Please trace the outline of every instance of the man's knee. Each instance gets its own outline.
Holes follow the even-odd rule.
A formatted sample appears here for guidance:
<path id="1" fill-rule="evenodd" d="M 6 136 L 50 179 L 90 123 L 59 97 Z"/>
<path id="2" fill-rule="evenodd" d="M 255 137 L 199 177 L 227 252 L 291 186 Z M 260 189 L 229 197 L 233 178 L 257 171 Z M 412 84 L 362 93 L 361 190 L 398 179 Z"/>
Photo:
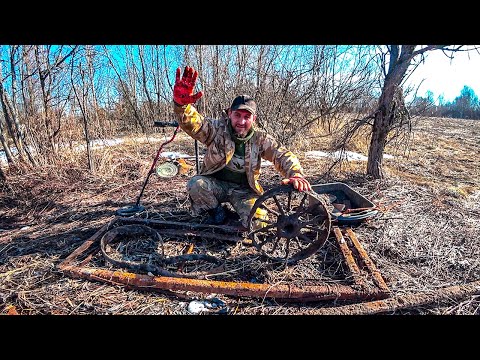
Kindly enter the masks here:
<path id="1" fill-rule="evenodd" d="M 190 194 L 193 193 L 200 193 L 206 191 L 210 191 L 210 187 L 208 181 L 202 176 L 196 175 L 191 178 L 187 183 L 187 190 Z"/>

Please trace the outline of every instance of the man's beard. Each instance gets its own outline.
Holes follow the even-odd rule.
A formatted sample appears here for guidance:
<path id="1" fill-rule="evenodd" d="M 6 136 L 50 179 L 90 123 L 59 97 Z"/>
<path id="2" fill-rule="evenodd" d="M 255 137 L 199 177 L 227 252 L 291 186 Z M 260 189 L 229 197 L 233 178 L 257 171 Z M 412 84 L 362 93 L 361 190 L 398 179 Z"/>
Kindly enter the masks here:
<path id="1" fill-rule="evenodd" d="M 235 133 L 235 134 L 238 138 L 242 138 L 246 136 L 248 133 L 250 131 L 245 128 L 241 128 L 243 129 L 240 129 L 240 132 L 238 129 L 234 129 Z"/>

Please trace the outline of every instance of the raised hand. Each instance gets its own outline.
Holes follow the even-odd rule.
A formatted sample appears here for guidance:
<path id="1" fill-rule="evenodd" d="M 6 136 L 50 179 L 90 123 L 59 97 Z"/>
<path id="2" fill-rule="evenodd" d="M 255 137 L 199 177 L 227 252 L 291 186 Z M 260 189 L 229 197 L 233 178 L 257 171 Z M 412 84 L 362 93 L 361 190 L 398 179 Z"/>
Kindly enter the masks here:
<path id="1" fill-rule="evenodd" d="M 295 176 L 281 180 L 281 184 L 285 185 L 291 183 L 295 189 L 296 189 L 301 192 L 304 191 L 311 191 L 312 189 L 311 185 L 308 181 L 308 180 L 300 176 Z"/>
<path id="2" fill-rule="evenodd" d="M 176 78 L 173 90 L 173 98 L 174 102 L 180 105 L 194 104 L 203 94 L 201 90 L 194 95 L 193 92 L 198 75 L 197 71 L 193 69 L 193 67 L 186 66 L 183 73 L 182 77 L 180 77 L 181 69 L 177 67 L 176 74 Z"/>

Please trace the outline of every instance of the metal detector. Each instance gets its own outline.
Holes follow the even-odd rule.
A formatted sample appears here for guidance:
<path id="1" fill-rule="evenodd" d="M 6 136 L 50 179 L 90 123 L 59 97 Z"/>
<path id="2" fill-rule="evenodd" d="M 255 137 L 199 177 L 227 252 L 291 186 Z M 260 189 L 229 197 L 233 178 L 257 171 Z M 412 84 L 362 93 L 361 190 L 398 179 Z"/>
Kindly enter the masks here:
<path id="1" fill-rule="evenodd" d="M 149 171 L 144 181 L 143 185 L 139 194 L 136 201 L 135 205 L 128 206 L 117 210 L 116 214 L 120 216 L 132 216 L 141 213 L 145 209 L 144 206 L 140 205 L 140 201 L 146 186 L 150 177 L 155 171 L 155 166 L 159 158 L 161 152 L 164 146 L 173 141 L 175 137 L 179 130 L 179 126 L 178 122 L 168 122 L 154 121 L 154 126 L 159 127 L 175 127 L 174 133 L 171 138 L 167 141 L 161 144 L 159 148 Z M 195 147 L 196 167 L 197 175 L 199 171 L 198 152 L 198 147 L 197 140 L 195 140 Z"/>

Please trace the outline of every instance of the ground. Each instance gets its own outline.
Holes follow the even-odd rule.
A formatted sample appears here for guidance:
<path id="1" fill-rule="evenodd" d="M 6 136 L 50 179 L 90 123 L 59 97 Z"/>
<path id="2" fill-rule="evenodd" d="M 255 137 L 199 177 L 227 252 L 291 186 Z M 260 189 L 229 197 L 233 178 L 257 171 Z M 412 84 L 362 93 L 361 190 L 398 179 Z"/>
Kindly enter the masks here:
<path id="1" fill-rule="evenodd" d="M 85 154 L 66 155 L 54 165 L 45 165 L 35 170 L 20 168 L 6 171 L 8 179 L 0 200 L 0 313 L 39 314 L 190 314 L 195 301 L 208 300 L 223 306 L 199 313 L 245 314 L 321 314 L 327 309 L 350 304 L 335 301 L 287 302 L 266 296 L 261 298 L 180 291 L 142 291 L 100 281 L 71 277 L 58 267 L 63 260 L 116 216 L 117 209 L 134 204 L 159 146 L 159 142 L 131 142 L 120 147 L 98 149 L 95 153 L 95 172 L 85 171 Z M 303 154 L 308 150 L 323 150 L 319 139 L 295 149 L 305 169 L 306 176 L 312 184 L 341 181 L 345 183 L 375 204 L 380 210 L 379 215 L 355 228 L 355 233 L 391 291 L 391 297 L 428 295 L 452 286 L 468 284 L 480 279 L 480 204 L 480 161 L 478 155 L 480 148 L 480 121 L 427 118 L 417 121 L 409 152 L 388 148 L 386 152 L 395 153 L 395 158 L 385 160 L 386 180 L 375 180 L 365 177 L 366 162 L 349 162 L 327 174 L 330 160 L 307 158 Z M 181 238 L 162 235 L 165 255 L 180 255 L 193 243 L 193 253 L 214 255 L 228 260 L 227 271 L 215 277 L 224 281 L 244 281 L 256 283 L 301 285 L 310 282 L 327 281 L 335 283 L 348 283 L 348 270 L 335 251 L 334 239 L 330 238 L 316 254 L 292 266 L 273 266 L 249 243 L 235 243 L 188 236 Z M 189 223 L 199 221 L 189 216 L 185 184 L 194 173 L 194 168 L 169 179 L 151 175 L 141 200 L 146 210 L 139 218 Z M 427 301 L 418 306 L 386 309 L 385 314 L 480 314 L 479 291 L 460 297 Z M 118 244 L 115 250 L 131 260 L 146 261 L 158 252 L 159 247 L 146 237 Z M 164 150 L 194 154 L 193 141 L 181 132 Z M 282 178 L 272 167 L 264 167 L 261 179 L 265 189 L 276 187 Z M 99 269 L 119 270 L 97 253 L 89 264 Z M 157 140 L 168 140 L 170 133 L 157 134 Z"/>

